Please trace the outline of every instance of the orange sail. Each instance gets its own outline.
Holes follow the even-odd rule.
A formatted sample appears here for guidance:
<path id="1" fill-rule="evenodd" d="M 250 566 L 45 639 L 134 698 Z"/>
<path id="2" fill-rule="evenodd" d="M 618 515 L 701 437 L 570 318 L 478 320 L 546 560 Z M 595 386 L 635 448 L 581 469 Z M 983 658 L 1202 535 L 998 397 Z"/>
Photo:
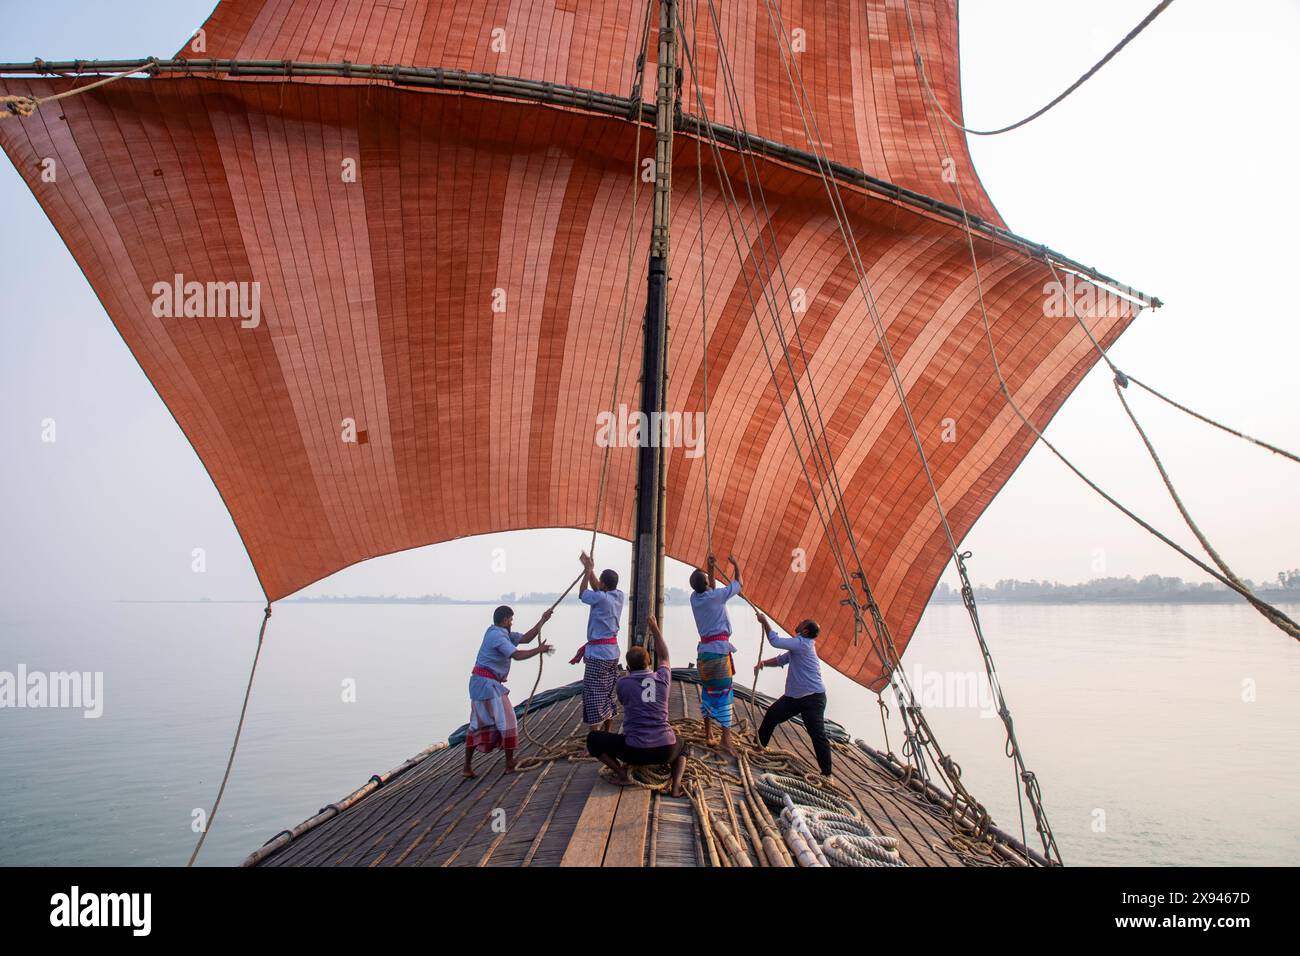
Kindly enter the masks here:
<path id="1" fill-rule="evenodd" d="M 197 58 L 358 64 L 352 76 L 177 75 L 125 80 L 0 123 L 0 143 L 45 209 L 133 354 L 203 461 L 232 516 L 268 599 L 279 599 L 346 566 L 379 555 L 484 532 L 593 525 L 602 460 L 601 425 L 621 365 L 622 403 L 636 408 L 647 230 L 629 236 L 629 217 L 649 223 L 651 189 L 632 197 L 637 125 L 631 115 L 495 91 L 397 83 L 384 63 L 494 74 L 628 98 L 644 28 L 639 5 L 607 0 L 517 2 L 224 0 L 205 25 Z M 925 197 L 951 202 L 954 175 L 983 231 L 975 241 L 994 343 L 1014 399 L 1043 427 L 1097 358 L 1076 317 L 1044 306 L 1050 274 L 1038 248 L 1010 238 L 979 183 L 961 137 L 948 132 L 953 156 L 928 118 L 900 1 L 866 2 L 782 4 L 785 24 L 808 38 L 799 65 L 831 159 L 849 169 L 840 190 L 921 439 L 954 532 L 964 536 L 1034 443 L 1000 392 L 985 334 L 966 235 L 959 220 Z M 756 161 L 770 216 L 742 210 L 750 236 L 767 229 L 798 300 L 783 309 L 782 330 L 803 340 L 792 364 L 800 383 L 815 382 L 825 433 L 866 572 L 901 653 L 950 555 L 926 478 L 819 174 L 780 153 L 809 148 L 763 0 L 719 2 L 721 45 L 704 3 L 687 31 L 702 79 L 703 104 L 684 80 L 682 112 L 745 129 L 775 145 Z M 716 552 L 742 556 L 748 598 L 786 624 L 808 615 L 823 622 L 822 659 L 868 687 L 884 672 L 868 640 L 856 641 L 828 541 L 783 413 L 797 414 L 789 367 L 767 364 L 776 337 L 761 292 L 778 293 L 776 277 L 734 234 L 709 148 L 679 129 L 674 152 L 668 410 L 689 424 L 704 407 L 703 339 L 707 338 L 708 451 Z M 667 553 L 695 564 L 706 555 L 704 468 L 697 449 L 680 445 L 668 451 Z M 911 3 L 929 76 L 947 111 L 961 117 L 955 2 Z M 599 530 L 631 536 L 635 452 L 613 448 Z M 1104 347 L 1125 330 L 1137 307 L 1121 296 L 1083 320 Z M 76 80 L 6 80 L 6 93 L 47 96 Z M 719 51 L 728 55 L 742 111 L 729 108 Z M 615 347 L 626 288 L 632 325 L 623 355 Z M 641 157 L 653 156 L 653 123 L 641 133 Z M 724 145 L 729 174 L 741 177 L 739 153 Z M 45 158 L 58 163 L 53 182 L 41 174 Z"/>

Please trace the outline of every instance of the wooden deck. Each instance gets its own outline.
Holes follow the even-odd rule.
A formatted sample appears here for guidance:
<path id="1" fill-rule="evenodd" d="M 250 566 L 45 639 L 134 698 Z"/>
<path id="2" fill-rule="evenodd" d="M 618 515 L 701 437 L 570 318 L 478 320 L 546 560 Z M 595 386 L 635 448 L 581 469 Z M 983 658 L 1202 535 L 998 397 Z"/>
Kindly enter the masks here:
<path id="1" fill-rule="evenodd" d="M 435 752 L 338 813 L 291 838 L 281 836 L 275 849 L 252 856 L 245 865 L 274 866 L 546 866 L 661 867 L 710 865 L 690 802 L 641 789 L 616 787 L 598 776 L 599 764 L 591 759 L 549 761 L 523 773 L 505 774 L 501 752 L 476 756 L 477 779 L 465 779 L 461 773 L 463 734 L 457 733 L 447 748 Z M 962 866 L 963 860 L 945 841 L 956 832 L 939 808 L 902 789 L 895 776 L 847 738 L 842 729 L 827 722 L 835 743 L 836 777 L 878 833 L 897 837 L 902 860 L 911 866 Z M 578 684 L 552 692 L 554 699 L 528 718 L 531 736 L 552 745 L 584 732 Z M 671 718 L 699 718 L 698 686 L 688 672 L 675 672 L 670 709 Z M 779 728 L 771 744 L 796 754 L 812 772 L 817 768 L 803 726 L 792 721 Z M 708 791 L 710 812 L 732 820 L 721 789 Z M 737 715 L 749 720 L 749 704 L 737 687 Z M 535 752 L 533 745 L 521 739 L 519 758 Z M 737 815 L 742 797 L 735 789 L 730 793 Z M 994 856 L 987 863 L 1008 861 Z"/>

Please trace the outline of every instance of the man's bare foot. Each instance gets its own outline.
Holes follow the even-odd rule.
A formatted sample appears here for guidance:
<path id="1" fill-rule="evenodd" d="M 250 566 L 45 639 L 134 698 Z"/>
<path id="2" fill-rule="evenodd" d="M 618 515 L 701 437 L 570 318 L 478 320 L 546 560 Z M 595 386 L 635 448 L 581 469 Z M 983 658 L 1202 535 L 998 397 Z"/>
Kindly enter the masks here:
<path id="1" fill-rule="evenodd" d="M 463 772 L 463 777 L 467 779 L 472 779 L 477 777 L 477 773 L 471 769 L 464 769 Z"/>
<path id="2" fill-rule="evenodd" d="M 707 737 L 704 743 L 704 745 L 710 748 L 714 748 L 718 745 L 718 741 L 715 738 Z"/>
<path id="3" fill-rule="evenodd" d="M 679 784 L 670 791 L 669 795 L 676 798 L 682 798 L 686 795 L 683 787 Z"/>
<path id="4" fill-rule="evenodd" d="M 723 752 L 734 758 L 738 758 L 739 755 L 732 745 L 728 744 L 723 744 L 720 748 Z"/>

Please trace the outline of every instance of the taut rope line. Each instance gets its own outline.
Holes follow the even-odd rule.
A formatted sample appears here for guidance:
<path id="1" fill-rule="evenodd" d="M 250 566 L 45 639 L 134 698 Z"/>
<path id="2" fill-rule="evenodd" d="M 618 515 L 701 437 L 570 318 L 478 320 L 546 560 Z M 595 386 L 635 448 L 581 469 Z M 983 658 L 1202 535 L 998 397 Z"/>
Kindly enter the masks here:
<path id="1" fill-rule="evenodd" d="M 849 599 L 844 602 L 853 606 L 855 617 L 859 612 L 857 603 L 853 596 L 851 577 L 858 577 L 864 589 L 876 628 L 871 634 L 877 645 L 877 652 L 881 661 L 885 663 L 891 684 L 901 683 L 908 695 L 910 705 L 903 708 L 901 716 L 906 728 L 909 746 L 905 748 L 905 753 L 914 754 L 922 775 L 928 779 L 928 771 L 924 757 L 924 746 L 935 749 L 937 763 L 945 772 L 955 794 L 969 806 L 973 817 L 978 820 L 987 821 L 987 814 L 962 785 L 956 775 L 949 771 L 956 766 L 940 749 L 915 702 L 905 675 L 899 678 L 898 655 L 888 636 L 888 629 L 874 601 L 853 540 L 851 523 L 845 529 L 854 549 L 860 570 L 850 575 L 844 564 L 844 559 L 834 534 L 831 530 L 826 515 L 822 513 L 820 496 L 813 484 L 807 469 L 807 462 L 803 457 L 790 415 L 783 398 L 782 407 L 807 482 L 830 548 L 844 582 L 843 586 L 849 591 Z M 826 463 L 798 384 L 799 375 L 793 370 L 788 345 L 784 340 L 779 323 L 780 309 L 774 305 L 774 293 L 765 286 L 762 290 L 782 344 L 787 364 L 794 379 L 793 391 L 799 402 L 805 428 L 815 449 L 814 463 L 822 477 L 822 484 L 832 498 L 836 497 L 838 483 L 831 466 L 830 477 L 826 477 Z M 704 129 L 710 134 L 710 143 L 718 168 L 724 196 L 729 202 L 737 205 L 734 194 L 729 192 L 730 184 L 716 139 L 712 134 L 712 127 L 707 121 L 707 109 L 704 105 L 699 90 L 699 79 L 693 57 L 688 46 L 684 44 L 702 113 L 706 120 Z M 746 234 L 746 242 L 762 257 L 770 275 L 775 277 L 778 271 L 788 293 L 789 287 L 777 252 L 775 271 L 767 260 L 766 243 L 760 229 L 757 243 L 750 241 L 742 219 L 741 231 Z M 751 205 L 756 215 L 759 209 L 747 164 L 748 152 L 744 147 L 746 139 L 742 135 L 741 148 L 742 169 L 744 173 Z M 722 31 L 710 0 L 710 10 L 713 16 L 715 33 L 719 43 L 719 54 L 722 59 L 724 81 L 728 79 L 727 66 L 725 59 L 725 44 L 722 39 Z M 736 237 L 736 224 L 730 213 L 730 205 L 725 205 L 733 239 L 737 246 L 737 254 L 743 262 L 744 257 Z M 760 338 L 763 343 L 769 366 L 776 384 L 775 367 L 760 323 Z M 737 116 L 743 116 L 734 89 L 728 84 L 725 91 L 732 96 L 730 105 Z M 752 280 L 745 285 L 758 322 L 757 304 L 753 300 Z M 847 522 L 841 494 L 838 501 L 839 515 Z M 917 723 L 914 730 L 912 723 L 914 719 Z M 757 187 L 762 192 L 761 181 Z M 823 421 L 822 430 L 824 435 L 825 426 Z"/>
<path id="2" fill-rule="evenodd" d="M 619 345 L 615 355 L 615 371 L 611 394 L 611 413 L 616 409 L 620 392 L 621 369 L 629 311 L 632 268 L 636 247 L 636 229 L 640 179 L 639 167 L 643 126 L 640 115 L 644 69 L 650 22 L 650 5 L 648 1 L 642 31 L 642 46 L 633 83 L 633 95 L 636 132 L 632 169 L 632 188 L 629 201 L 628 251 L 621 307 Z M 589 551 L 593 561 L 604 503 L 611 450 L 613 441 L 607 443 L 603 453 Z M 519 723 L 519 734 L 545 753 L 554 749 L 532 737 L 527 730 L 527 720 L 543 675 L 545 654 L 539 654 L 537 675 L 523 709 Z M 547 611 L 552 612 L 586 575 L 585 567 Z"/>
<path id="3" fill-rule="evenodd" d="M 1102 489 L 1058 450 L 1029 418 L 1012 396 L 1003 374 L 991 333 L 991 326 L 986 307 L 973 235 L 959 182 L 953 182 L 953 189 L 963 213 L 964 228 L 971 257 L 979 305 L 985 333 L 999 386 L 1007 403 L 1019 418 L 1051 452 L 1101 497 L 1147 531 L 1183 556 L 1209 575 L 1240 595 L 1259 610 L 1264 617 L 1293 639 L 1300 640 L 1300 625 L 1278 609 L 1259 598 L 1227 568 L 1190 518 L 1173 488 L 1151 445 L 1120 393 L 1121 401 L 1152 455 L 1178 508 L 1198 539 L 1225 572 L 1220 573 L 1136 514 Z M 1118 377 L 1124 375 L 1114 365 L 1089 330 L 1089 337 Z M 1045 261 L 1059 287 L 1061 279 L 1049 257 Z M 1077 321 L 1083 324 L 1071 300 L 1068 307 Z M 940 136 L 947 151 L 946 133 L 939 127 Z"/>
<path id="4" fill-rule="evenodd" d="M 921 56 L 913 42 L 913 49 L 916 65 L 926 93 L 944 119 L 955 128 L 970 135 L 985 136 L 999 135 L 1024 126 L 1048 112 L 1079 88 L 1135 38 L 1171 4 L 1174 0 L 1163 0 L 1134 28 L 1100 60 L 1055 98 L 1039 109 L 1018 121 L 996 129 L 982 130 L 971 129 L 956 121 L 943 107 L 930 85 Z M 904 1 L 911 33 L 911 16 L 910 5 Z"/>
<path id="5" fill-rule="evenodd" d="M 185 867 L 192 867 L 204 843 L 218 810 L 230 776 L 245 720 L 254 679 L 267 626 L 272 613 L 272 606 L 268 603 L 264 612 L 264 617 L 259 631 L 256 649 L 248 680 L 241 710 L 227 764 L 215 801 L 202 829 L 199 838 Z"/>
<path id="6" fill-rule="evenodd" d="M 963 580 L 963 594 L 985 665 L 986 674 L 997 699 L 998 711 L 1007 732 L 1009 757 L 1013 759 L 1029 793 L 1046 855 L 1060 857 L 1043 809 L 1035 797 L 1037 786 L 1034 776 L 1026 767 L 1015 737 L 1010 712 L 1002 693 L 995 664 L 983 635 L 962 560 L 911 412 L 905 389 L 902 385 L 883 324 L 880 319 L 839 188 L 826 174 L 830 160 L 798 66 L 792 65 L 793 51 L 787 57 L 785 46 L 789 43 L 779 11 L 773 11 L 771 0 L 766 0 L 768 15 L 801 117 L 809 144 L 819 158 L 818 169 L 872 320 L 874 329 L 920 458 L 951 553 Z M 951 782 L 954 794 L 967 801 L 980 815 L 984 812 L 961 783 L 959 769 L 951 758 L 942 754 L 908 687 L 910 707 L 902 708 L 905 715 L 909 709 L 922 732 L 921 743 L 931 743 L 938 755 L 937 763 Z M 886 627 L 871 593 L 851 534 L 850 541 L 877 631 Z M 897 657 L 891 638 L 887 643 Z"/>

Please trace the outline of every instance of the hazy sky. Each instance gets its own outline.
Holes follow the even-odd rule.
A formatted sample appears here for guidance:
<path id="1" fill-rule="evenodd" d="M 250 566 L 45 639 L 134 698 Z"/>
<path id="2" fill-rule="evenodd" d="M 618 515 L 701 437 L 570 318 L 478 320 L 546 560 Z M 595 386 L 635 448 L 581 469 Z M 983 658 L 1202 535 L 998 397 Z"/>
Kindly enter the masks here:
<path id="1" fill-rule="evenodd" d="M 1300 315 L 1291 288 L 1300 200 L 1290 187 L 1300 146 L 1293 114 L 1299 73 L 1300 5 L 1283 0 L 1236 4 L 1178 0 L 1144 35 L 1062 106 L 1025 129 L 971 144 L 984 185 L 1012 229 L 1162 298 L 1168 305 L 1139 319 L 1111 353 L 1119 365 L 1187 403 L 1289 448 L 1300 447 L 1295 365 L 1300 354 Z M 260 590 L 227 513 L 204 470 L 129 353 L 61 241 L 12 167 L 0 163 L 0 262 L 0 424 L 5 440 L 0 531 L 4 544 L 0 598 L 260 598 Z M 1197 570 L 1110 510 L 1043 449 L 1035 449 L 966 539 L 977 583 L 1010 577 L 1079 581 L 1104 574 L 1163 573 L 1197 579 Z M 970 0 L 961 4 L 962 69 L 968 125 L 1002 125 L 1041 105 L 1088 67 L 1144 15 L 1152 1 Z M 1299 468 L 1170 412 L 1139 393 L 1134 402 L 1195 516 L 1239 573 L 1259 579 L 1300 564 Z M 455 542 L 366 563 L 317 584 L 314 593 L 444 593 L 471 596 L 563 588 L 585 535 L 573 530 L 519 533 Z M 1 0 L 0 60 L 168 56 L 206 18 L 211 0 L 17 3 Z M 1192 544 L 1103 373 L 1089 375 L 1050 427 L 1049 436 L 1105 487 L 1183 542 Z M 626 567 L 627 545 L 603 542 L 600 562 Z M 492 549 L 505 548 L 507 574 L 491 574 Z M 57 442 L 41 443 L 42 420 L 57 421 Z M 206 573 L 191 572 L 191 551 L 207 551 Z"/>

